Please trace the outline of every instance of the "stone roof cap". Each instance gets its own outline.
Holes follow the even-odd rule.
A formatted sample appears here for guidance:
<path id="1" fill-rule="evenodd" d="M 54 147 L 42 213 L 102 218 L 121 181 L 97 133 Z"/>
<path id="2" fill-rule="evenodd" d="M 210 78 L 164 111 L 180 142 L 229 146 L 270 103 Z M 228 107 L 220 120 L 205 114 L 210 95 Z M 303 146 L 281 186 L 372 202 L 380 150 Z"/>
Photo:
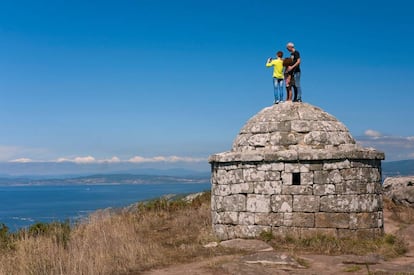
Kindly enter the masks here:
<path id="1" fill-rule="evenodd" d="M 333 116 L 315 106 L 305 103 L 299 103 L 285 102 L 267 107 L 262 110 L 251 118 L 243 127 L 233 143 L 232 150 L 224 153 L 213 155 L 209 158 L 209 162 L 215 162 L 243 160 L 249 161 L 274 160 L 284 160 L 288 161 L 301 160 L 328 159 L 341 159 L 345 158 L 360 159 L 384 159 L 384 153 L 375 150 L 363 148 L 357 144 L 343 123 L 339 121 Z"/>

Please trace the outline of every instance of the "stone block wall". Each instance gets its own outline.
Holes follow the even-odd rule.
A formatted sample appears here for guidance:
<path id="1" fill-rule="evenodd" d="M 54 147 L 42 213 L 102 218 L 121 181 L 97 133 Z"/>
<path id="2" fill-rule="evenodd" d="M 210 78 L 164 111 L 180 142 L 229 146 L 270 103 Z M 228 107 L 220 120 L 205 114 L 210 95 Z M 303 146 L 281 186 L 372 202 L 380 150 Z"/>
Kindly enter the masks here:
<path id="1" fill-rule="evenodd" d="M 316 160 L 289 162 L 268 162 L 264 161 L 254 162 L 212 162 L 212 198 L 211 203 L 213 223 L 213 229 L 218 238 L 223 240 L 227 239 L 255 237 L 259 236 L 262 231 L 269 231 L 276 235 L 294 234 L 298 236 L 306 236 L 317 232 L 342 237 L 356 236 L 365 237 L 373 237 L 383 234 L 383 223 L 381 187 L 381 161 L 376 159 L 371 160 L 363 159 L 343 159 L 339 160 Z M 292 185 L 293 173 L 300 173 L 300 185 Z"/>

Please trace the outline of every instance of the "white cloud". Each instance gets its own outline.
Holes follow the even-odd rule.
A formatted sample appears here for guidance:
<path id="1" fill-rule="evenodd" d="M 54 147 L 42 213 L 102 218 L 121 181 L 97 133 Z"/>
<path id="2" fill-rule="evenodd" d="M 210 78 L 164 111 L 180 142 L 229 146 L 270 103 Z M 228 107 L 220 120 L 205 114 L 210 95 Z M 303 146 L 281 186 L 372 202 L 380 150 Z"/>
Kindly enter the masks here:
<path id="1" fill-rule="evenodd" d="M 59 158 L 55 161 L 59 163 L 62 162 L 71 162 L 71 160 L 66 158 Z"/>
<path id="2" fill-rule="evenodd" d="M 97 162 L 95 158 L 91 156 L 87 156 L 85 157 L 64 158 L 59 158 L 55 161 L 58 162 L 72 162 L 80 164 L 88 164 Z"/>
<path id="3" fill-rule="evenodd" d="M 142 163 L 161 162 L 201 162 L 206 161 L 206 158 L 183 157 L 177 156 L 161 156 L 151 157 L 149 158 L 140 156 L 136 156 L 134 157 L 129 159 L 128 161 L 134 163 Z"/>
<path id="4" fill-rule="evenodd" d="M 34 162 L 32 159 L 28 158 L 20 158 L 13 160 L 12 160 L 8 162 L 23 163 L 27 163 Z"/>
<path id="5" fill-rule="evenodd" d="M 383 135 L 379 132 L 371 129 L 369 129 L 364 132 L 364 133 L 366 136 L 371 137 L 378 138 L 382 136 Z"/>
<path id="6" fill-rule="evenodd" d="M 163 162 L 168 161 L 168 157 L 160 156 L 156 156 L 155 158 L 154 156 L 151 160 L 154 162 Z"/>
<path id="7" fill-rule="evenodd" d="M 104 160 L 104 162 L 113 163 L 119 163 L 122 161 L 117 157 L 115 156 L 110 159 L 106 160 Z"/>
<path id="8" fill-rule="evenodd" d="M 194 163 L 203 162 L 207 161 L 207 158 L 201 158 L 182 156 L 174 156 L 176 155 L 168 156 L 157 156 L 151 157 L 135 156 L 125 160 L 121 160 L 118 156 L 114 156 L 110 158 L 106 158 L 98 159 L 90 155 L 85 156 L 60 157 L 54 160 L 34 160 L 28 157 L 19 157 L 6 161 L 18 163 L 41 162 L 54 162 L 59 163 L 68 162 L 80 164 L 100 164 L 104 163 L 111 164 L 121 163 L 125 162 L 130 163 L 175 163 L 179 162 Z"/>
<path id="9" fill-rule="evenodd" d="M 134 157 L 129 159 L 128 161 L 133 163 L 137 163 L 148 162 L 146 158 L 140 156 L 136 156 Z"/>
<path id="10" fill-rule="evenodd" d="M 356 137 L 356 139 L 362 146 L 367 147 L 372 147 L 385 153 L 386 160 L 399 160 L 410 159 L 414 158 L 414 138 L 411 136 L 406 137 L 400 136 L 385 136 L 383 135 L 379 136 L 374 133 L 370 133 L 370 135 L 367 135 L 367 130 L 364 136 Z"/>
<path id="11" fill-rule="evenodd" d="M 207 158 L 199 158 L 189 157 L 185 157 L 171 156 L 169 160 L 171 161 L 169 162 L 202 162 L 207 161 Z"/>
<path id="12" fill-rule="evenodd" d="M 115 156 L 111 157 L 113 158 L 105 159 L 96 159 L 95 157 L 91 156 L 78 156 L 80 157 L 66 158 L 59 158 L 54 162 L 71 162 L 80 164 L 84 164 L 103 163 L 119 163 L 123 161 L 119 158 Z"/>
<path id="13" fill-rule="evenodd" d="M 91 156 L 87 156 L 85 157 L 78 157 L 74 158 L 73 162 L 82 164 L 93 163 L 97 162 L 95 158 Z"/>

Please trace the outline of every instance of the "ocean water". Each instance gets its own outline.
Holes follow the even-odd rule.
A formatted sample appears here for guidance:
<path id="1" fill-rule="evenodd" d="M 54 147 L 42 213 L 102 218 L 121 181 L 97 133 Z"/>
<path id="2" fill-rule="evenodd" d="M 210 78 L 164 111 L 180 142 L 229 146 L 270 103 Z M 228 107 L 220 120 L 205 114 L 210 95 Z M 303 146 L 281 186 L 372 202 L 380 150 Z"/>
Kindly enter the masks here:
<path id="1" fill-rule="evenodd" d="M 90 213 L 96 210 L 110 207 L 115 208 L 124 207 L 136 202 L 156 198 L 168 194 L 181 194 L 198 192 L 210 189 L 210 182 L 191 184 L 186 183 L 180 184 L 138 184 L 134 185 L 130 184 L 108 185 L 74 185 L 52 186 L 0 186 L 0 223 L 6 224 L 12 232 L 22 228 L 38 222 L 64 221 L 68 219 L 73 222 L 85 217 Z"/>

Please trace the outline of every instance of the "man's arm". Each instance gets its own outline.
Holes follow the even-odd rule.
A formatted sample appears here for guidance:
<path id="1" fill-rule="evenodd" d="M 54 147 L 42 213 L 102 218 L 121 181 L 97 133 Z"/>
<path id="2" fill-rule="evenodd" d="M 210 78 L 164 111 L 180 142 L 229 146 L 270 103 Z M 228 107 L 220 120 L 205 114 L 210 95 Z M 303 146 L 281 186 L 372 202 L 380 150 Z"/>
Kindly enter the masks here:
<path id="1" fill-rule="evenodd" d="M 288 67 L 288 71 L 290 71 L 299 65 L 301 60 L 302 59 L 298 58 L 296 63 Z"/>
<path id="2" fill-rule="evenodd" d="M 295 63 L 289 67 L 288 66 L 288 71 L 290 71 L 297 67 L 300 63 L 301 61 L 300 57 L 300 53 L 297 51 L 296 50 L 293 54 L 297 59 Z"/>

